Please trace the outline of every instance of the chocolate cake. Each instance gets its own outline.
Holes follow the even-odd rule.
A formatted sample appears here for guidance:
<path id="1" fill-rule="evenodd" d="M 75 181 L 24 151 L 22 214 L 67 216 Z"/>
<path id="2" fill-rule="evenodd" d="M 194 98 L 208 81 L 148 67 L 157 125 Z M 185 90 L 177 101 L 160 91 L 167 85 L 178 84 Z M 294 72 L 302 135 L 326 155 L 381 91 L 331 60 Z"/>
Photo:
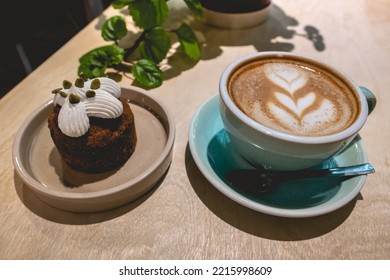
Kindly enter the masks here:
<path id="1" fill-rule="evenodd" d="M 51 136 L 64 162 L 74 169 L 82 172 L 95 173 L 108 171 L 120 167 L 128 160 L 134 151 L 137 141 L 134 116 L 128 103 L 120 97 L 120 87 L 114 81 L 110 81 L 105 78 L 100 78 L 93 81 L 82 82 L 78 79 L 73 86 L 68 82 L 64 82 L 63 88 L 54 90 L 55 96 L 54 102 L 55 106 L 48 119 L 48 125 Z"/>

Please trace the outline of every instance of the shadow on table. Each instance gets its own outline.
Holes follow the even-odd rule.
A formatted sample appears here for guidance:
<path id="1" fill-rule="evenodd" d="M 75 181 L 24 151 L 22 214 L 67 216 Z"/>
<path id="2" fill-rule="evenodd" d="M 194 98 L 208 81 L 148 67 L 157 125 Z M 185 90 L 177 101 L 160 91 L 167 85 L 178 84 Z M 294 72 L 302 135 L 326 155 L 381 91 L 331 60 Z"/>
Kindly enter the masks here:
<path id="1" fill-rule="evenodd" d="M 93 213 L 77 213 L 65 211 L 54 207 L 44 202 L 27 186 L 24 183 L 15 171 L 14 174 L 15 189 L 21 201 L 30 211 L 44 219 L 61 224 L 80 225 L 95 224 L 114 219 L 127 213 L 135 209 L 146 201 L 157 189 L 166 176 L 167 172 L 164 175 L 154 187 L 141 197 L 123 206 L 110 210 Z"/>
<path id="2" fill-rule="evenodd" d="M 205 37 L 206 45 L 204 49 L 205 55 L 204 59 L 216 57 L 222 52 L 221 46 L 248 46 L 253 45 L 257 51 L 292 51 L 294 48 L 294 44 L 289 42 L 282 42 L 282 40 L 290 40 L 297 36 L 306 38 L 308 40 L 313 44 L 313 48 L 318 51 L 322 51 L 325 50 L 325 46 L 324 39 L 317 28 L 311 25 L 304 26 L 304 33 L 300 33 L 294 29 L 300 25 L 298 20 L 286 14 L 281 8 L 276 5 L 273 5 L 268 19 L 263 23 L 255 27 L 244 29 L 233 29 L 233 30 L 213 28 L 208 27 L 201 30 Z"/>
<path id="3" fill-rule="evenodd" d="M 300 24 L 298 20 L 286 14 L 281 8 L 274 4 L 271 9 L 268 19 L 263 23 L 255 27 L 243 29 L 224 29 L 211 27 L 199 21 L 192 21 L 191 28 L 204 36 L 204 41 L 202 51 L 202 60 L 208 60 L 220 56 L 223 52 L 223 46 L 253 46 L 258 51 L 282 51 L 289 52 L 294 50 L 294 44 L 286 41 L 298 36 L 306 38 L 313 46 L 316 51 L 324 51 L 326 46 L 323 37 L 320 32 L 315 26 L 309 25 L 304 26 L 302 33 L 294 29 L 299 27 Z M 164 72 L 165 80 L 178 76 L 182 72 L 190 69 L 196 65 L 196 62 L 189 60 L 183 55 L 174 54 L 168 60 L 169 69 Z"/>
<path id="4" fill-rule="evenodd" d="M 321 236 L 330 232 L 342 224 L 349 216 L 353 210 L 357 201 L 363 199 L 360 193 L 353 201 L 343 207 L 333 212 L 316 217 L 306 218 L 290 218 L 278 217 L 265 214 L 252 210 L 241 205 L 230 199 L 217 190 L 214 186 L 210 184 L 197 167 L 187 146 L 185 158 L 188 177 L 193 189 L 200 199 L 214 214 L 227 223 L 236 228 L 252 235 L 273 240 L 290 241 L 306 240 Z"/>

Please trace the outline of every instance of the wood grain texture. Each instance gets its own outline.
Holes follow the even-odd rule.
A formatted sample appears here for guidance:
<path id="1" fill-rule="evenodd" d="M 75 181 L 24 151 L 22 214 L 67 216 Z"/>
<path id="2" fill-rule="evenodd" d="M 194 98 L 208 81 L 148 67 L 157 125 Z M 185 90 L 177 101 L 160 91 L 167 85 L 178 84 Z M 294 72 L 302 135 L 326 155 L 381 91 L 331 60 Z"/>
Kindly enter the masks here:
<path id="1" fill-rule="evenodd" d="M 61 211 L 45 204 L 23 183 L 14 170 L 11 153 L 15 133 L 29 113 L 51 97 L 50 91 L 58 86 L 63 79 L 75 79 L 79 56 L 95 47 L 106 44 L 100 37 L 99 27 L 104 19 L 119 12 L 110 8 L 78 34 L 30 75 L 0 100 L 0 259 L 390 259 L 390 149 L 387 141 L 390 137 L 389 80 L 390 66 L 390 1 L 339 0 L 323 1 L 304 1 L 274 0 L 270 18 L 261 26 L 243 30 L 224 30 L 209 27 L 192 19 L 178 1 L 174 1 L 176 12 L 172 25 L 178 20 L 185 19 L 204 39 L 202 60 L 196 65 L 173 54 L 164 67 L 166 79 L 161 87 L 148 92 L 164 103 L 174 116 L 177 130 L 172 164 L 163 180 L 150 192 L 136 201 L 117 209 L 101 213 L 79 214 Z M 302 219 L 289 219 L 270 216 L 247 209 L 224 196 L 204 178 L 196 166 L 188 148 L 188 131 L 190 121 L 197 108 L 211 96 L 217 93 L 219 77 L 224 68 L 235 58 L 258 51 L 281 50 L 308 55 L 334 65 L 347 73 L 354 79 L 374 91 L 379 102 L 361 133 L 370 161 L 376 169 L 376 174 L 369 176 L 360 194 L 351 202 L 337 211 L 318 217 Z M 317 45 L 307 37 L 307 30 L 318 30 L 323 38 L 323 45 Z M 132 84 L 131 80 L 125 77 L 120 84 Z M 130 28 L 136 29 L 128 22 Z"/>

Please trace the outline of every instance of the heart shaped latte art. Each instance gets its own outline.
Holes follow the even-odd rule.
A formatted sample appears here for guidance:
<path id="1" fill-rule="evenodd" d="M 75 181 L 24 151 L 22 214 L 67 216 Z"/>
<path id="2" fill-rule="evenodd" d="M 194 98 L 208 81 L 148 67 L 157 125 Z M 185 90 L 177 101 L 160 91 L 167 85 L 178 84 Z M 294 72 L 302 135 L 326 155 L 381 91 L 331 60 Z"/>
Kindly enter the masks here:
<path id="1" fill-rule="evenodd" d="M 277 122 L 287 128 L 294 130 L 303 128 L 307 131 L 318 129 L 318 124 L 325 121 L 333 118 L 335 110 L 334 104 L 323 96 L 312 91 L 305 92 L 305 87 L 309 79 L 304 71 L 299 71 L 296 67 L 285 64 L 273 64 L 267 66 L 265 73 L 267 78 L 273 83 L 277 85 L 283 91 L 274 91 L 267 105 L 269 111 Z M 299 89 L 299 95 L 296 94 Z"/>
<path id="2" fill-rule="evenodd" d="M 266 74 L 267 78 L 275 84 L 286 90 L 289 94 L 294 95 L 295 92 L 304 86 L 307 82 L 307 78 L 304 72 L 299 72 L 295 69 L 287 65 L 281 64 L 274 64 L 266 67 Z"/>
<path id="3" fill-rule="evenodd" d="M 275 96 L 278 101 L 293 112 L 300 118 L 302 117 L 302 113 L 307 109 L 315 103 L 316 97 L 315 93 L 311 92 L 304 96 L 295 100 L 291 98 L 287 95 L 283 93 L 277 92 L 275 92 Z"/>

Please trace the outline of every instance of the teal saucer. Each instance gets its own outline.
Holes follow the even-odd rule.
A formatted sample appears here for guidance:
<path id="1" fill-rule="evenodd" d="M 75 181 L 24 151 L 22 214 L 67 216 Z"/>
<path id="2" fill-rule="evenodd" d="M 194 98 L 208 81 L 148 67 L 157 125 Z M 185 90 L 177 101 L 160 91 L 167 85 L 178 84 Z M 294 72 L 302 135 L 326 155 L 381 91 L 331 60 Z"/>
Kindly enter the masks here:
<path id="1" fill-rule="evenodd" d="M 244 160 L 231 146 L 230 140 L 224 128 L 220 117 L 218 96 L 213 96 L 200 107 L 192 119 L 189 131 L 189 144 L 190 150 L 196 164 L 202 173 L 210 183 L 226 196 L 240 204 L 254 210 L 271 215 L 286 217 L 312 217 L 328 213 L 340 208 L 355 198 L 364 184 L 367 176 L 361 176 L 346 180 L 325 178 L 317 179 L 305 179 L 292 182 L 286 182 L 280 185 L 272 192 L 259 196 L 254 196 L 243 191 L 226 180 L 224 175 L 229 171 L 235 169 L 249 169 L 253 167 Z M 351 144 L 341 153 L 315 168 L 328 168 L 338 166 L 347 166 L 367 162 L 367 155 L 361 139 L 358 135 Z"/>

